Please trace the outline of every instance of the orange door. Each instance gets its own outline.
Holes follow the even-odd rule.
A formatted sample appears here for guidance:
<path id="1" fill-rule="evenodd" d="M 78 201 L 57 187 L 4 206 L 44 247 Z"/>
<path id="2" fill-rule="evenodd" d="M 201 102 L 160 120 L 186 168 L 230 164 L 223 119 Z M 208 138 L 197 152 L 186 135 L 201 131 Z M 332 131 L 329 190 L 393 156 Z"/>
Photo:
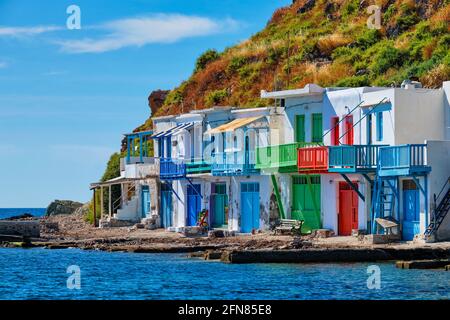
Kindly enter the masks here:
<path id="1" fill-rule="evenodd" d="M 338 234 L 342 236 L 347 236 L 351 235 L 353 229 L 358 229 L 358 196 L 356 192 L 352 190 L 350 186 L 346 182 L 341 182 L 339 188 L 339 202 L 338 225 Z"/>

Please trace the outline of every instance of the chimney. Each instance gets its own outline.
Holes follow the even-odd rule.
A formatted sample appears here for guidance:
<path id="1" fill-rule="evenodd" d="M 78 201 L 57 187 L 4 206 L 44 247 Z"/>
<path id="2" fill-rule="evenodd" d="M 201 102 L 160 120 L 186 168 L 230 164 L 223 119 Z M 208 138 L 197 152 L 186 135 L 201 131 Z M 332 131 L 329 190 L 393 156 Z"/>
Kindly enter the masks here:
<path id="1" fill-rule="evenodd" d="M 414 89 L 421 88 L 423 87 L 420 81 L 414 81 L 407 79 L 403 81 L 401 85 L 401 88 L 408 90 Z"/>

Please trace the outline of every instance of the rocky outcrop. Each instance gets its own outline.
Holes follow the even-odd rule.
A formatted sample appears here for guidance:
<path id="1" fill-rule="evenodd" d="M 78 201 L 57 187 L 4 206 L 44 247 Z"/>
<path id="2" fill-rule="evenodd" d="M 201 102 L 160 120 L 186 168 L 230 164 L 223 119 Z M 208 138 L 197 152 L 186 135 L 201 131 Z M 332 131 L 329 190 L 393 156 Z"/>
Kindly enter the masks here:
<path id="1" fill-rule="evenodd" d="M 84 204 L 76 209 L 75 208 L 74 214 L 83 216 L 84 218 L 89 213 L 90 203 L 91 202 L 88 202 Z"/>
<path id="2" fill-rule="evenodd" d="M 76 210 L 82 207 L 83 205 L 82 203 L 68 200 L 54 200 L 47 208 L 46 215 L 48 216 L 73 214 Z"/>
<path id="3" fill-rule="evenodd" d="M 170 91 L 166 90 L 158 90 L 151 92 L 151 93 L 148 98 L 149 106 L 153 115 L 162 107 L 167 96 Z"/>

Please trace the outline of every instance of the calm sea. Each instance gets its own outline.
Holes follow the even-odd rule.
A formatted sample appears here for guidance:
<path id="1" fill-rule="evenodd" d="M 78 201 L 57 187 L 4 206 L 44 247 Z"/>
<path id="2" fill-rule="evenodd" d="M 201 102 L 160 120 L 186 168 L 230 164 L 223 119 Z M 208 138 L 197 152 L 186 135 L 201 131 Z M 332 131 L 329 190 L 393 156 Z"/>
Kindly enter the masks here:
<path id="1" fill-rule="evenodd" d="M 381 270 L 381 290 L 367 288 L 367 269 L 370 264 L 363 263 L 345 264 L 264 264 L 234 265 L 188 258 L 184 255 L 176 254 L 148 254 L 114 253 L 95 251 L 84 251 L 76 249 L 60 250 L 32 249 L 0 249 L 0 299 L 265 299 L 436 299 L 450 299 L 450 272 L 434 270 L 406 270 L 396 269 L 393 263 L 378 263 Z M 67 288 L 67 268 L 73 265 L 79 266 L 81 273 L 81 290 L 71 290 Z"/>
<path id="2" fill-rule="evenodd" d="M 31 214 L 36 217 L 41 217 L 45 215 L 46 209 L 44 208 L 0 208 L 0 220 L 3 219 L 9 218 L 14 216 L 18 216 L 27 213 Z"/>

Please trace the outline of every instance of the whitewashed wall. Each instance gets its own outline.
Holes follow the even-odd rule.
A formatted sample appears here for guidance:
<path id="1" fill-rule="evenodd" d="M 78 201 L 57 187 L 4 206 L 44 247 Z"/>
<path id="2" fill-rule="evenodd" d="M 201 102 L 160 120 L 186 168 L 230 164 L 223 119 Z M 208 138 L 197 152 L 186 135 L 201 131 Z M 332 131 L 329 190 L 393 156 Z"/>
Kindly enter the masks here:
<path id="1" fill-rule="evenodd" d="M 397 89 L 395 91 L 395 145 L 405 144 L 424 143 L 425 139 L 436 140 L 445 140 L 445 131 L 444 98 L 443 90 L 419 89 Z"/>
<path id="2" fill-rule="evenodd" d="M 450 141 L 427 141 L 428 148 L 427 153 L 427 161 L 428 165 L 432 166 L 432 170 L 429 176 L 429 202 L 430 206 L 429 213 L 431 214 L 433 207 L 433 196 L 434 194 L 438 195 L 443 186 L 450 174 Z M 437 236 L 439 240 L 450 240 L 450 214 L 446 214 L 448 215 L 442 224 Z M 426 228 L 424 224 L 422 228 Z"/>
<path id="3" fill-rule="evenodd" d="M 335 234 L 338 234 L 338 223 L 339 201 L 339 183 L 346 181 L 338 174 L 325 174 L 321 176 L 321 204 L 323 228 L 334 230 Z M 359 174 L 349 174 L 348 176 L 350 180 L 358 183 L 358 189 L 365 197 L 366 201 L 362 201 L 358 196 L 358 230 L 367 230 L 367 222 L 370 215 L 370 192 L 371 194 L 370 186 L 366 180 Z"/>
<path id="4" fill-rule="evenodd" d="M 270 177 L 265 175 L 255 175 L 253 176 L 236 176 L 230 177 L 229 192 L 228 194 L 230 206 L 229 217 L 229 230 L 240 232 L 241 206 L 241 182 L 255 182 L 259 183 L 260 189 L 259 195 L 260 197 L 260 230 L 267 230 L 269 226 L 269 210 L 271 190 Z"/>
<path id="5" fill-rule="evenodd" d="M 446 135 L 445 139 L 450 141 L 450 81 L 447 81 L 443 83 L 443 91 L 444 91 L 443 95 L 445 112 L 445 125 Z"/>
<path id="6" fill-rule="evenodd" d="M 280 139 L 283 141 L 281 144 L 286 144 L 295 142 L 295 129 L 296 115 L 305 115 L 305 138 L 306 142 L 311 142 L 312 136 L 312 113 L 323 113 L 323 99 L 322 95 L 319 96 L 311 96 L 298 98 L 286 99 L 284 112 L 285 118 L 284 124 L 282 129 L 284 129 L 284 134 L 280 135 L 285 137 Z"/>

